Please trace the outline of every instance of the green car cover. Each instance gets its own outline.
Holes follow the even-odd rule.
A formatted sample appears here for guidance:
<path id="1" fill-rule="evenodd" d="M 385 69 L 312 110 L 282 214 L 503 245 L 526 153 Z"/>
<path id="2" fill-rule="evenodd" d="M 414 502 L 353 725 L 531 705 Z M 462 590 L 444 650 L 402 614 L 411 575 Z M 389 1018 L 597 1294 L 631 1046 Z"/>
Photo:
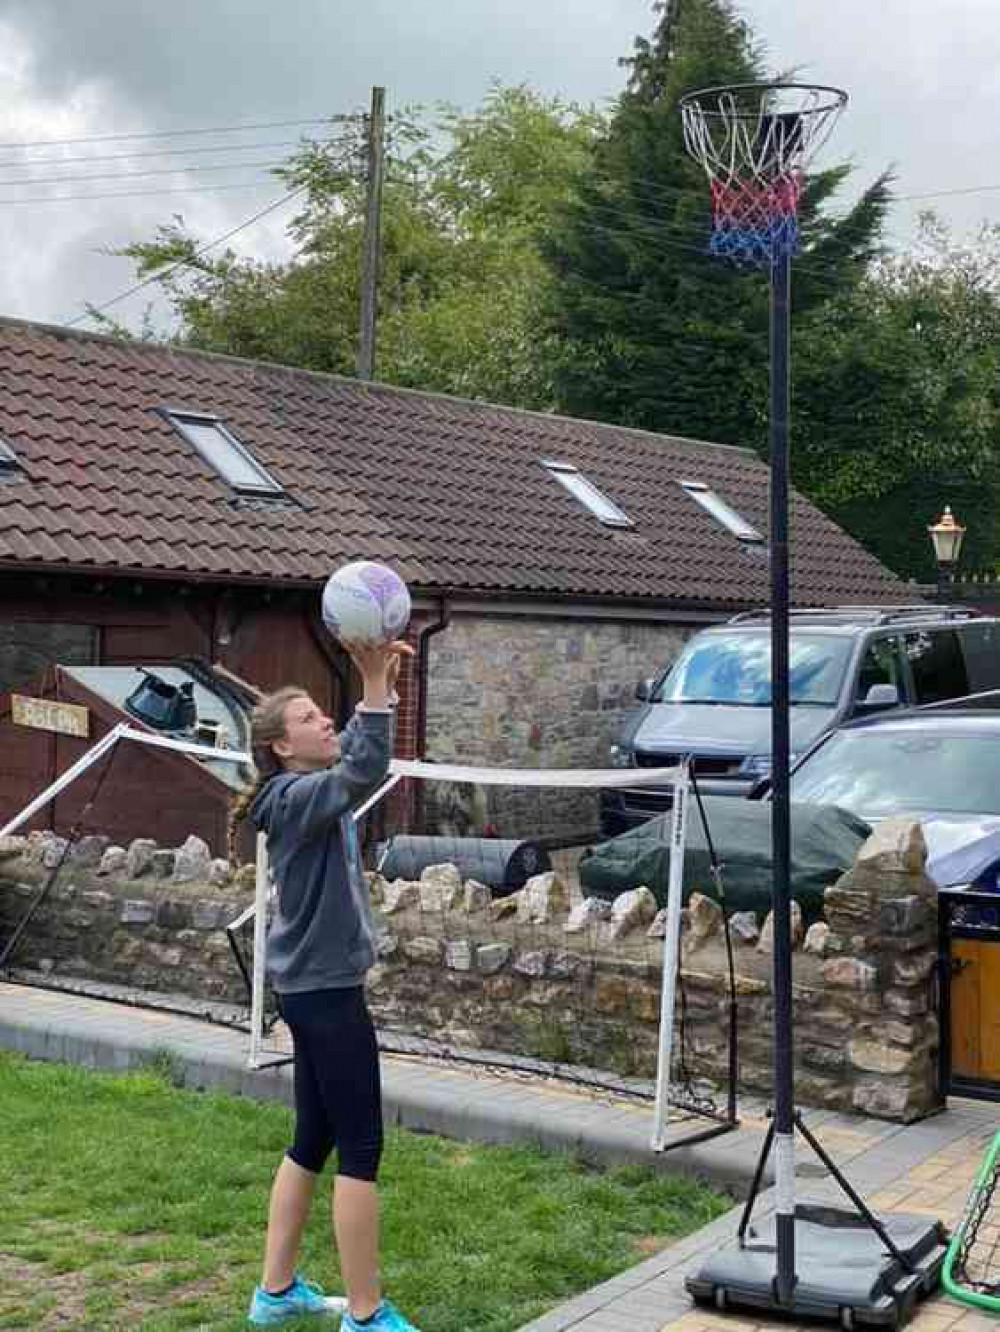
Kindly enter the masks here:
<path id="1" fill-rule="evenodd" d="M 771 802 L 717 796 L 702 798 L 706 819 L 716 854 L 722 865 L 727 909 L 768 912 L 771 906 Z M 792 804 L 791 893 L 808 920 L 821 915 L 824 890 L 852 866 L 858 850 L 872 831 L 867 823 L 840 807 L 812 804 Z M 623 892 L 645 884 L 663 907 L 667 892 L 671 814 L 667 813 L 590 850 L 581 860 L 579 874 L 583 895 L 611 899 Z M 696 891 L 716 897 L 706 836 L 695 798 L 689 797 L 684 873 L 684 900 Z"/>

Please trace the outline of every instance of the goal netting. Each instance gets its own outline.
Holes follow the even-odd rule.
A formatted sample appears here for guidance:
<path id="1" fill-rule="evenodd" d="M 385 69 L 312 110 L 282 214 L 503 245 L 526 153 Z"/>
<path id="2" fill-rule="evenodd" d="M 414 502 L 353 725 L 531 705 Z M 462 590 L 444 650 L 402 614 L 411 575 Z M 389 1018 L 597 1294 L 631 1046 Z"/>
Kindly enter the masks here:
<path id="1" fill-rule="evenodd" d="M 372 900 L 378 959 L 368 979 L 369 1000 L 385 1051 L 474 1064 L 484 1069 L 557 1079 L 615 1097 L 653 1101 L 653 1150 L 724 1130 L 735 1121 L 733 1074 L 735 1032 L 730 977 L 699 978 L 699 989 L 691 993 L 681 973 L 683 871 L 690 784 L 686 767 L 634 770 L 499 769 L 396 760 L 388 778 L 357 813 L 359 841 Z M 657 881 L 649 882 L 649 841 L 631 877 L 625 864 L 615 895 L 587 896 L 584 867 L 588 853 L 599 841 L 599 792 L 624 786 L 641 787 L 671 815 L 657 822 L 664 844 Z M 289 1057 L 288 1036 L 266 978 L 267 922 L 277 898 L 260 838 L 255 909 L 242 917 L 234 947 L 252 978 L 250 1064 L 260 1068 Z"/>
<path id="2" fill-rule="evenodd" d="M 1000 1314 L 1000 1200 L 996 1197 L 1000 1181 L 1000 1131 L 993 1136 L 984 1154 L 962 1216 L 951 1238 L 942 1273 L 943 1286 L 948 1293 L 962 1302 Z"/>
<path id="3" fill-rule="evenodd" d="M 59 909 L 60 889 L 72 896 L 76 891 L 71 882 L 79 868 L 74 857 L 87 835 L 101 832 L 103 818 L 115 796 L 112 779 L 116 759 L 123 746 L 134 745 L 141 749 L 172 751 L 248 774 L 253 770 L 250 753 L 201 745 L 174 735 L 158 734 L 121 722 L 112 727 L 107 733 L 0 828 L 0 852 L 9 853 L 20 832 L 35 819 L 48 813 L 58 797 L 78 782 L 89 792 L 65 837 L 54 837 L 35 869 L 36 881 L 17 885 L 27 896 L 24 906 L 0 941 L 0 975 L 23 982 L 119 1000 L 137 1006 L 172 1008 L 185 1014 L 232 1025 L 246 1025 L 247 1004 L 188 1002 L 181 967 L 176 990 L 166 990 L 159 994 L 94 978 L 78 965 L 61 966 L 50 957 L 41 971 L 30 962 L 22 966 L 23 954 L 38 951 L 31 933 L 36 920 Z M 170 884 L 161 881 L 158 892 L 167 906 Z M 244 973 L 246 997 L 251 993 L 251 975 Z M 235 965 L 243 967 L 242 957 L 234 958 Z M 227 930 L 231 948 L 236 938 Z M 144 891 L 155 887 L 150 880 Z"/>
<path id="4" fill-rule="evenodd" d="M 370 895 L 377 959 L 368 977 L 369 1001 L 384 1051 L 429 1060 L 457 1060 L 490 1075 L 544 1078 L 606 1097 L 652 1103 L 654 1151 L 715 1135 L 735 1126 L 736 1016 L 728 927 L 724 909 L 714 972 L 699 945 L 698 971 L 686 979 L 680 963 L 684 949 L 683 869 L 689 807 L 704 819 L 700 801 L 691 801 L 688 767 L 596 770 L 497 769 L 399 760 L 354 817 Z M 133 986 L 126 1001 L 168 1007 L 247 1030 L 249 1066 L 260 1069 L 289 1062 L 291 1042 L 267 978 L 267 932 L 277 899 L 263 838 L 257 838 L 252 888 L 219 925 L 218 991 L 228 1002 L 188 1001 L 197 977 L 182 959 L 175 968 L 177 996 L 144 994 Z M 75 841 L 101 829 L 102 791 L 119 745 L 164 746 L 219 760 L 220 752 L 122 725 L 115 728 L 0 832 L 11 834 L 90 768 L 92 794 L 59 855 L 13 930 L 0 944 L 0 970 L 8 969 L 68 862 Z M 649 838 L 637 845 L 634 872 L 622 861 L 613 891 L 587 892 L 586 859 L 600 841 L 600 792 L 623 787 L 642 788 L 644 802 L 665 812 L 649 826 L 663 842 L 663 855 L 651 857 Z M 69 968 L 28 980 L 89 992 Z M 146 894 L 161 893 L 169 917 L 171 883 L 144 880 Z M 247 764 L 248 754 L 226 753 L 232 763 Z"/>

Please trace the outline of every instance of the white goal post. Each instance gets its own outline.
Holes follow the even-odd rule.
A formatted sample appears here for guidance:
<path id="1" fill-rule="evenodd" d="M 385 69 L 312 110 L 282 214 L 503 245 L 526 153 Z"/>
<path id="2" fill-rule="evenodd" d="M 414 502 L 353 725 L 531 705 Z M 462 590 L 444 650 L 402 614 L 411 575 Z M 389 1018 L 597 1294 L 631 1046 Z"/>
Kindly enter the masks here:
<path id="1" fill-rule="evenodd" d="M 119 723 L 113 728 L 6 824 L 0 828 L 0 838 L 12 834 L 114 747 L 121 740 L 131 741 L 219 762 L 228 762 L 245 765 L 253 762 L 249 753 L 199 745 L 139 730 L 126 723 Z"/>
<path id="2" fill-rule="evenodd" d="M 355 811 L 355 820 L 361 820 L 405 778 L 482 786 L 552 788 L 562 785 L 583 791 L 645 787 L 669 788 L 672 794 L 668 863 L 667 910 L 662 958 L 660 1015 L 651 1150 L 662 1153 L 667 1144 L 676 991 L 680 961 L 680 935 L 689 788 L 689 774 L 686 762 L 673 767 L 633 769 L 506 769 L 400 760 L 393 760 L 387 780 Z M 265 836 L 257 835 L 252 1014 L 248 1061 L 254 1070 L 270 1063 L 264 1049 L 264 991 L 266 979 L 266 917 L 275 891 L 268 867 Z M 249 923 L 249 907 L 233 925 Z"/>

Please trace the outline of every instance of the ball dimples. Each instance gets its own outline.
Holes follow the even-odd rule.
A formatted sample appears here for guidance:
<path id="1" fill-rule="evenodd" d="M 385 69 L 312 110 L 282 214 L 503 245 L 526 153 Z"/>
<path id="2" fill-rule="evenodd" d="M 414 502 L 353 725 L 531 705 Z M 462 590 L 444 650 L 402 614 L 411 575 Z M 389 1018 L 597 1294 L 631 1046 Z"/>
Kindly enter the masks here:
<path id="1" fill-rule="evenodd" d="M 340 640 L 371 643 L 391 641 L 401 636 L 409 622 L 411 607 L 409 592 L 403 580 L 390 567 L 371 561 L 357 561 L 341 567 L 328 580 L 322 596 L 322 617 L 327 628 Z"/>

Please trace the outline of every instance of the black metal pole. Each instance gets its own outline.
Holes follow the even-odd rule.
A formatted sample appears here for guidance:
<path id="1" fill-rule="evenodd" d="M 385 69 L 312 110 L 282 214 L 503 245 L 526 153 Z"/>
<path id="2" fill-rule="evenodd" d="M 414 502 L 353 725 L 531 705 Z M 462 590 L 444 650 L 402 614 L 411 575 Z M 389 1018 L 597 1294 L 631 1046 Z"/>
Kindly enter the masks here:
<path id="1" fill-rule="evenodd" d="M 788 514 L 790 367 L 789 361 L 791 257 L 785 252 L 772 260 L 770 292 L 770 544 L 772 691 L 772 792 L 774 1067 L 774 1147 L 777 1193 L 776 1229 L 777 1249 L 776 1294 L 781 1304 L 790 1304 L 795 1284 L 794 1117 L 790 895 L 790 782 L 789 613 Z"/>
<path id="2" fill-rule="evenodd" d="M 774 1124 L 773 1116 L 768 1124 L 767 1131 L 761 1149 L 750 1188 L 738 1228 L 737 1235 L 737 1241 L 740 1248 L 744 1246 L 746 1234 L 748 1229 L 756 1201 L 759 1194 L 765 1168 L 772 1146 L 774 1134 Z"/>

